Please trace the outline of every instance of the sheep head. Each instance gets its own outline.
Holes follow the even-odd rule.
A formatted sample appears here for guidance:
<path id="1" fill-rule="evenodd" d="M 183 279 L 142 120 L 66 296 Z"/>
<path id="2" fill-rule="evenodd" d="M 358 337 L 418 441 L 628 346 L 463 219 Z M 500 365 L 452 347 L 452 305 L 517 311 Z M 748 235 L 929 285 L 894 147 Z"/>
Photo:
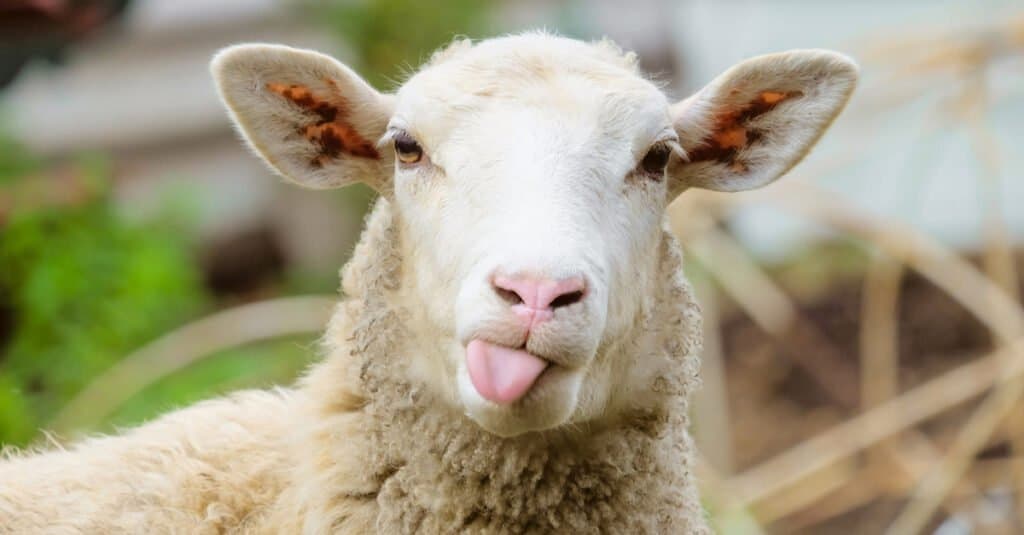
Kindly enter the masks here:
<path id="1" fill-rule="evenodd" d="M 638 336 L 638 318 L 653 311 L 659 277 L 659 253 L 666 205 L 689 186 L 732 192 L 767 184 L 787 171 L 807 153 L 844 105 L 856 82 L 856 66 L 842 55 L 823 51 L 794 51 L 751 59 L 735 66 L 690 98 L 675 104 L 637 70 L 634 58 L 605 42 L 593 44 L 542 34 L 527 34 L 472 43 L 460 41 L 439 52 L 393 94 L 378 93 L 349 68 L 322 54 L 275 45 L 240 45 L 224 50 L 214 59 L 213 70 L 222 98 L 246 141 L 278 174 L 301 185 L 323 189 L 362 180 L 388 199 L 399 227 L 403 265 L 401 285 L 395 296 L 411 314 L 416 343 L 410 345 L 407 372 L 493 434 L 508 436 L 593 420 L 611 412 L 617 400 L 642 399 L 645 349 L 622 341 Z"/>

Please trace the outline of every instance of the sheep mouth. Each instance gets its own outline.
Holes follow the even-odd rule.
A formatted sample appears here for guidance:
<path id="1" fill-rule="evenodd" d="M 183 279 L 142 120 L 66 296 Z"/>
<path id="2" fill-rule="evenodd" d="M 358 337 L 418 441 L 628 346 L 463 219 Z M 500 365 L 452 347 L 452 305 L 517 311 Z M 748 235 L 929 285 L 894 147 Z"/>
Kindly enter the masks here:
<path id="1" fill-rule="evenodd" d="M 557 365 L 542 357 L 529 352 L 525 347 L 513 348 L 496 344 L 479 339 L 472 339 L 466 347 L 466 363 L 471 381 L 478 394 L 490 401 L 500 405 L 508 405 L 516 402 L 525 397 L 544 374 Z"/>

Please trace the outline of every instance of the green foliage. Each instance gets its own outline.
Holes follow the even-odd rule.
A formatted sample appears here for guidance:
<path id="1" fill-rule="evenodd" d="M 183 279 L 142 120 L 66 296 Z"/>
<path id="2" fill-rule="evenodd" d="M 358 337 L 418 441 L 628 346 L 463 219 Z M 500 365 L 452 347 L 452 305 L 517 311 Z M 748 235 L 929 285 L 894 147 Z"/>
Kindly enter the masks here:
<path id="1" fill-rule="evenodd" d="M 35 436 L 37 429 L 90 380 L 132 350 L 201 311 L 205 300 L 199 276 L 186 235 L 174 221 L 165 218 L 139 225 L 129 225 L 117 216 L 108 195 L 107 172 L 95 159 L 75 166 L 67 180 L 26 175 L 32 165 L 7 143 L 0 158 L 0 198 L 13 199 L 13 210 L 0 225 L 0 313 L 10 326 L 6 335 L 0 332 L 0 443 L 24 444 Z M 63 186 L 80 192 L 80 198 L 57 204 L 36 201 L 49 198 L 38 190 Z"/>
<path id="2" fill-rule="evenodd" d="M 378 88 L 386 87 L 403 73 L 395 72 L 396 66 L 406 66 L 406 70 L 411 70 L 425 60 L 430 52 L 460 35 L 470 35 L 486 32 L 489 28 L 488 16 L 492 5 L 491 0 L 442 0 L 429 2 L 409 0 L 322 0 L 312 3 L 317 20 L 336 32 L 354 51 L 361 64 L 361 73 Z"/>
<path id="3" fill-rule="evenodd" d="M 35 170 L 39 165 L 36 160 L 13 140 L 7 137 L 0 135 L 0 186 L 8 186 L 16 179 L 25 175 Z"/>

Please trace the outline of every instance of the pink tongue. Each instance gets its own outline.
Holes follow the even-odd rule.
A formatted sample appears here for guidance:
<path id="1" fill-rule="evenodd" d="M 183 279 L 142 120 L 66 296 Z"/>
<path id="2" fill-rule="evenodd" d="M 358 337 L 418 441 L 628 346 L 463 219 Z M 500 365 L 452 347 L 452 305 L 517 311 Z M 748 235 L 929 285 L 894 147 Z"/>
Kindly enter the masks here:
<path id="1" fill-rule="evenodd" d="M 489 400 L 501 404 L 512 403 L 523 397 L 547 366 L 547 362 L 525 351 L 495 345 L 479 340 L 471 340 L 467 347 L 467 364 L 472 383 L 480 395 Z"/>

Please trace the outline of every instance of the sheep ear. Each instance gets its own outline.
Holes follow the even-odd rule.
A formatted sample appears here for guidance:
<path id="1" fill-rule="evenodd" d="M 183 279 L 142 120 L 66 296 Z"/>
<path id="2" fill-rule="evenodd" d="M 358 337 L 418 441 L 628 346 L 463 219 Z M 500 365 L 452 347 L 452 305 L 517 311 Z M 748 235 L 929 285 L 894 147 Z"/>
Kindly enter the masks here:
<path id="1" fill-rule="evenodd" d="M 375 143 L 384 133 L 392 110 L 392 97 L 379 93 L 348 67 L 323 54 L 276 45 L 250 44 L 233 46 L 219 52 L 212 60 L 211 68 L 220 96 L 239 131 L 256 153 L 276 172 L 287 179 L 304 186 L 321 189 L 343 186 L 359 180 L 381 191 L 388 180 L 392 162 L 382 157 Z"/>
<path id="2" fill-rule="evenodd" d="M 817 50 L 802 50 L 757 57 L 740 63 L 718 77 L 695 95 L 674 105 L 671 110 L 673 123 L 688 158 L 674 158 L 669 167 L 672 194 L 677 194 L 690 186 L 720 191 L 737 191 L 760 187 L 773 181 L 788 171 L 804 157 L 843 108 L 856 84 L 858 75 L 855 63 L 841 54 Z"/>

